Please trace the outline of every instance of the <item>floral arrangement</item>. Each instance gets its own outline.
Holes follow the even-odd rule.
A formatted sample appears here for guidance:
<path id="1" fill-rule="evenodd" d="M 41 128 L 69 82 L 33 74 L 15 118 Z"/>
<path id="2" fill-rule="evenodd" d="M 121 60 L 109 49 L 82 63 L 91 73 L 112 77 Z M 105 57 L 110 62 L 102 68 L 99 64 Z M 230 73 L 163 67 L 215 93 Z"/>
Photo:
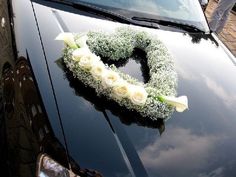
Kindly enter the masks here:
<path id="1" fill-rule="evenodd" d="M 135 110 L 143 116 L 155 120 L 159 118 L 165 119 L 169 117 L 173 111 L 175 106 L 177 112 L 181 112 L 188 108 L 188 101 L 186 96 L 183 96 L 176 98 L 177 75 L 174 69 L 174 63 L 168 51 L 164 45 L 156 36 L 152 36 L 143 31 L 135 30 L 129 27 L 116 28 L 115 34 L 107 34 L 103 32 L 95 32 L 91 31 L 85 34 L 60 33 L 55 40 L 62 40 L 66 43 L 63 57 L 66 65 L 73 74 L 76 77 L 86 85 L 95 89 L 98 96 L 102 95 L 109 99 L 116 101 L 119 105 L 131 110 Z M 115 65 L 108 65 L 103 62 L 100 57 L 114 61 L 123 60 L 131 56 L 135 48 L 138 48 L 146 52 L 147 56 L 147 63 L 149 68 L 150 78 L 149 82 L 145 84 L 138 81 L 132 77 L 119 71 Z"/>

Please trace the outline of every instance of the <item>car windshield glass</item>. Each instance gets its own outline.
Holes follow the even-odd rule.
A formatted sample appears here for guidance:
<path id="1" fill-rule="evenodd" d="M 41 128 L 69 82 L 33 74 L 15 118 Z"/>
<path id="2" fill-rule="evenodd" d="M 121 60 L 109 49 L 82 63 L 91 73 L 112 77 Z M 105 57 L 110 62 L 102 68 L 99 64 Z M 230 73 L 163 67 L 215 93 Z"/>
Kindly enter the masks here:
<path id="1" fill-rule="evenodd" d="M 78 2 L 88 3 L 105 8 L 112 8 L 119 9 L 118 13 L 125 13 L 121 15 L 127 14 L 127 12 L 134 12 L 137 17 L 137 13 L 142 15 L 140 16 L 145 17 L 149 17 L 153 18 L 154 17 L 163 19 L 167 19 L 173 21 L 182 22 L 187 24 L 191 24 L 197 26 L 201 29 L 206 30 L 208 29 L 206 21 L 200 5 L 198 1 L 199 0 L 118 0 L 114 1 L 108 0 L 73 0 L 73 2 Z"/>

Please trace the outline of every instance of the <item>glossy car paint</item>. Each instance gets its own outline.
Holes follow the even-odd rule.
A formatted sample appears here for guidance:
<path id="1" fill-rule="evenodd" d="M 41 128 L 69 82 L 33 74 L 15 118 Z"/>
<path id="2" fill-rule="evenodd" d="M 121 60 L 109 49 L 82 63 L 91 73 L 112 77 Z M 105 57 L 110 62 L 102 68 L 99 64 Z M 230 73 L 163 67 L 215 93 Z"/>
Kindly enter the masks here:
<path id="1" fill-rule="evenodd" d="M 112 22 L 79 10 L 53 3 L 47 3 L 40 1 L 31 3 L 27 0 L 12 2 L 14 15 L 14 32 L 16 41 L 17 59 L 21 56 L 27 59 L 31 66 L 42 102 L 45 108 L 46 119 L 51 127 L 51 134 L 61 145 L 62 149 L 66 149 L 70 158 L 70 163 L 76 164 L 82 168 L 96 169 L 104 176 L 116 177 L 121 176 L 153 177 L 160 176 L 182 177 L 189 176 L 209 176 L 213 175 L 226 176 L 234 176 L 236 172 L 234 167 L 236 166 L 234 150 L 236 146 L 234 139 L 236 122 L 235 115 L 236 91 L 235 73 L 235 59 L 213 34 L 191 34 L 181 31 L 173 31 L 142 28 L 150 33 L 157 35 L 165 44 L 174 58 L 179 78 L 177 91 L 179 95 L 186 94 L 189 99 L 189 110 L 183 113 L 174 113 L 168 121 L 148 122 L 139 120 L 135 114 L 131 114 L 120 107 L 101 98 L 97 98 L 93 90 L 86 87 L 73 77 L 63 64 L 61 59 L 63 43 L 53 40 L 61 32 L 85 32 L 91 30 L 102 30 L 111 32 L 117 27 L 123 24 Z M 147 80 L 139 62 L 130 59 L 128 63 L 122 65 L 121 70 L 143 81 Z M 138 51 L 133 58 L 138 58 L 146 55 Z M 39 149 L 34 153 L 34 157 L 43 150 Z M 37 130 L 32 132 L 36 134 Z"/>
<path id="2" fill-rule="evenodd" d="M 1 37 L 5 36 L 1 42 L 1 59 L 0 63 L 1 67 L 1 104 L 3 109 L 1 112 L 1 137 L 0 150 L 1 148 L 1 175 L 6 176 L 35 176 L 36 172 L 36 161 L 39 153 L 44 152 L 48 154 L 66 167 L 68 167 L 68 162 L 61 129 L 59 121 L 55 116 L 51 116 L 51 120 L 46 116 L 53 112 L 53 104 L 50 108 L 49 112 L 46 112 L 42 103 L 37 84 L 34 78 L 27 50 L 32 50 L 37 55 L 33 58 L 41 57 L 40 52 L 41 44 L 37 45 L 37 32 L 34 38 L 36 43 L 33 47 L 38 47 L 39 51 L 35 50 L 28 46 L 27 42 L 18 36 L 17 27 L 15 29 L 16 35 L 11 35 L 10 17 L 12 18 L 11 12 L 8 6 L 7 2 L 3 2 L 3 6 L 7 12 L 2 14 L 7 19 L 5 28 L 1 30 Z M 20 41 L 22 43 L 17 45 L 15 39 Z M 48 96 L 47 102 L 50 103 L 50 96 Z M 45 69 L 41 70 L 41 74 L 46 71 Z M 16 45 L 22 46 L 22 49 Z M 17 21 L 14 25 L 18 25 Z M 33 27 L 31 32 L 33 35 Z M 48 122 L 53 121 L 53 124 Z M 50 90 L 46 91 L 50 93 Z"/>

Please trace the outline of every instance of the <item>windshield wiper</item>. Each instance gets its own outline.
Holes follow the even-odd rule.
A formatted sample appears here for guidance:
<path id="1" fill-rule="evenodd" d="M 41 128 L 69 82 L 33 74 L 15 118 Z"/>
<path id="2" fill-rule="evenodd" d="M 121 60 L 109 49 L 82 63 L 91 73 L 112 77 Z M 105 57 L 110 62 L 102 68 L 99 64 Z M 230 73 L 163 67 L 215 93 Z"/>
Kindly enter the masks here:
<path id="1" fill-rule="evenodd" d="M 150 22 L 146 21 L 136 21 L 129 18 L 120 14 L 115 13 L 106 9 L 90 4 L 87 3 L 67 0 L 45 0 L 47 1 L 51 1 L 55 2 L 60 3 L 71 6 L 79 10 L 98 15 L 103 17 L 107 19 L 111 19 L 111 20 L 127 24 L 131 24 L 145 27 L 154 28 L 156 29 L 160 27 L 159 26 Z"/>
<path id="2" fill-rule="evenodd" d="M 188 24 L 186 23 L 182 23 L 174 21 L 161 20 L 157 19 L 148 18 L 142 17 L 133 17 L 130 19 L 138 21 L 143 21 L 147 22 L 156 23 L 160 25 L 173 27 L 185 30 L 185 31 L 190 32 L 200 33 L 204 33 L 206 32 L 193 25 Z"/>

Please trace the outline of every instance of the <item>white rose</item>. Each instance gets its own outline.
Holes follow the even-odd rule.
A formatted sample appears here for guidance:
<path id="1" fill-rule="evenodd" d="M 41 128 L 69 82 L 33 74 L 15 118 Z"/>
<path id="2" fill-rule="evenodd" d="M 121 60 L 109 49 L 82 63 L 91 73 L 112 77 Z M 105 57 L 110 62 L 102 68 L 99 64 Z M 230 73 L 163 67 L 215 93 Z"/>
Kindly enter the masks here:
<path id="1" fill-rule="evenodd" d="M 101 61 L 100 57 L 96 55 L 95 55 L 93 52 L 91 56 L 95 64 L 95 62 L 100 62 L 101 62 Z"/>
<path id="2" fill-rule="evenodd" d="M 127 82 L 123 81 L 119 81 L 114 87 L 113 89 L 114 95 L 117 99 L 119 99 L 127 97 L 129 94 L 129 84 Z"/>
<path id="3" fill-rule="evenodd" d="M 93 54 L 88 54 L 84 55 L 80 58 L 79 65 L 82 69 L 91 70 L 91 69 L 94 64 L 95 63 L 99 61 L 99 57 Z"/>
<path id="4" fill-rule="evenodd" d="M 83 48 L 84 47 L 88 48 L 86 41 L 87 41 L 88 37 L 87 35 L 82 35 L 81 37 L 76 40 L 76 44 L 77 43 L 79 47 Z"/>
<path id="5" fill-rule="evenodd" d="M 96 80 L 100 80 L 102 76 L 106 70 L 104 63 L 100 61 L 96 62 L 93 63 L 91 71 L 90 71 L 92 75 Z"/>
<path id="6" fill-rule="evenodd" d="M 171 105 L 175 107 L 177 112 L 182 112 L 186 109 L 188 109 L 188 100 L 187 96 L 181 96 L 176 98 L 176 97 L 163 96 L 159 96 L 159 99 L 164 102 L 166 102 L 166 103 Z"/>
<path id="7" fill-rule="evenodd" d="M 118 82 L 120 78 L 118 74 L 115 72 L 110 70 L 106 70 L 102 76 L 102 83 L 105 88 L 108 87 L 112 87 Z"/>
<path id="8" fill-rule="evenodd" d="M 72 33 L 61 33 L 54 39 L 57 40 L 61 40 L 65 42 L 66 44 L 72 48 L 77 48 L 77 46 L 75 42 L 74 37 Z"/>
<path id="9" fill-rule="evenodd" d="M 79 48 L 75 50 L 74 50 L 72 54 L 72 59 L 76 61 L 79 61 L 81 57 L 82 57 L 89 54 L 90 56 L 91 52 L 88 48 Z"/>
<path id="10" fill-rule="evenodd" d="M 143 87 L 139 86 L 132 86 L 130 89 L 130 93 L 129 97 L 131 101 L 133 104 L 142 106 L 143 105 L 146 103 L 147 97 L 148 95 L 146 91 Z"/>

